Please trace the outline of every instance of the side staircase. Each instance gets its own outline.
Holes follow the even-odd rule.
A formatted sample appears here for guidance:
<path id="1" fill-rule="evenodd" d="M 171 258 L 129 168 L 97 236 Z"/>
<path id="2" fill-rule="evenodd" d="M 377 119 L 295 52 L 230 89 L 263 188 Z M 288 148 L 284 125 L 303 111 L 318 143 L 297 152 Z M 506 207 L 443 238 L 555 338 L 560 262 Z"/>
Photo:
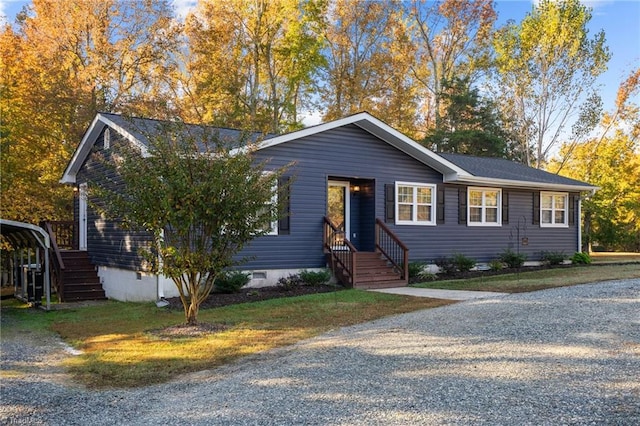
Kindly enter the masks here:
<path id="1" fill-rule="evenodd" d="M 94 266 L 91 262 L 87 251 L 71 250 L 62 250 L 60 252 L 65 268 L 61 278 L 63 283 L 60 287 L 61 293 L 61 299 L 66 302 L 93 300 L 107 300 L 106 296 Z"/>
<path id="2" fill-rule="evenodd" d="M 78 250 L 78 231 L 76 223 L 65 221 L 46 221 L 41 223 L 41 227 L 49 234 L 51 243 L 51 274 L 52 284 L 56 290 L 60 301 L 67 302 L 94 300 L 103 300 L 107 299 L 94 265 L 91 262 L 87 251 Z"/>

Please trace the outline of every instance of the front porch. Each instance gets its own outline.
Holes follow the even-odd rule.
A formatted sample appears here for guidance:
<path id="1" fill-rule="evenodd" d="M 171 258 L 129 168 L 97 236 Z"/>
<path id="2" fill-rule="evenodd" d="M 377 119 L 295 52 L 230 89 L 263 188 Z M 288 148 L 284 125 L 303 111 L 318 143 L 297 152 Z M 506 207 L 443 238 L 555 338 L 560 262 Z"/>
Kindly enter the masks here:
<path id="1" fill-rule="evenodd" d="M 327 258 L 327 262 L 338 282 L 347 287 L 366 289 L 374 289 L 407 286 L 408 282 L 408 249 L 392 231 L 379 219 L 375 219 L 375 251 L 359 251 L 349 239 L 345 237 L 345 232 L 336 226 L 329 217 L 324 217 L 324 248 Z"/>

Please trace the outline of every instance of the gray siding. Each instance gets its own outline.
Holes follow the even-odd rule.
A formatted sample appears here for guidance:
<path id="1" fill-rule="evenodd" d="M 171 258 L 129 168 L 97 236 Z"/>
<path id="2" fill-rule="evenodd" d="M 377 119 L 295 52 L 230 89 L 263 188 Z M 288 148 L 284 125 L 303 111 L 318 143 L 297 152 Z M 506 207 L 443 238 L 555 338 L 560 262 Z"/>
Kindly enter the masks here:
<path id="1" fill-rule="evenodd" d="M 346 178 L 355 183 L 359 180 L 371 182 L 370 196 L 364 195 L 368 187 L 364 184 L 359 195 L 351 194 L 352 224 L 355 219 L 354 210 L 358 204 L 366 208 L 359 209 L 364 221 L 350 231 L 359 233 L 360 245 L 367 248 L 372 246 L 375 217 L 383 218 L 384 206 L 384 184 L 400 180 L 428 183 L 442 183 L 442 175 L 353 125 L 350 125 L 258 151 L 261 158 L 271 158 L 271 165 L 278 167 L 294 161 L 294 165 L 289 172 L 294 178 L 290 193 L 290 234 L 257 238 L 241 253 L 251 259 L 244 267 L 251 269 L 325 267 L 325 259 L 322 248 L 322 218 L 326 215 L 327 183 L 328 179 Z M 367 214 L 365 209 L 375 206 L 374 214 Z"/>
<path id="2" fill-rule="evenodd" d="M 97 201 L 90 198 L 87 210 L 87 250 L 94 265 L 120 268 L 134 270 L 142 270 L 142 257 L 138 255 L 138 247 L 147 246 L 151 240 L 150 235 L 144 232 L 137 232 L 124 230 L 116 222 L 105 220 L 91 208 L 91 203 Z M 104 162 L 97 160 L 95 154 L 102 156 L 108 160 L 117 150 L 119 144 L 124 143 L 117 132 L 111 128 L 110 134 L 111 138 L 110 149 L 104 151 L 102 143 L 102 133 L 93 148 L 92 153 L 83 165 L 78 174 L 76 180 L 77 184 L 86 183 L 91 187 L 91 182 L 101 181 L 105 179 L 118 180 L 112 169 L 105 167 Z M 75 213 L 77 218 L 78 213 L 76 201 Z"/>
<path id="3" fill-rule="evenodd" d="M 373 192 L 371 198 L 351 200 L 352 214 L 352 234 L 357 228 L 360 247 L 369 249 L 373 240 L 372 230 L 375 217 L 384 219 L 384 185 L 400 181 L 427 183 L 442 183 L 442 175 L 355 126 L 351 125 L 262 150 L 258 154 L 263 158 L 271 158 L 271 165 L 277 167 L 295 161 L 289 173 L 295 177 L 290 194 L 290 234 L 257 238 L 240 253 L 250 259 L 244 267 L 253 269 L 321 267 L 326 264 L 322 248 L 322 217 L 326 214 L 327 180 L 331 178 L 349 178 L 354 182 L 359 179 L 370 180 Z M 509 194 L 509 222 L 498 227 L 474 227 L 458 223 L 458 185 L 445 185 L 445 222 L 436 226 L 401 225 L 387 224 L 410 247 L 410 260 L 433 261 L 439 257 L 462 253 L 479 261 L 488 261 L 495 258 L 506 248 L 517 250 L 517 225 L 520 220 L 520 238 L 527 236 L 529 245 L 520 247 L 520 253 L 526 253 L 529 260 L 538 260 L 542 250 L 574 252 L 577 246 L 577 224 L 566 228 L 543 228 L 532 223 L 533 211 L 533 191 L 505 189 Z M 353 214 L 356 205 L 367 206 L 358 210 L 361 223 L 353 225 L 357 216 Z M 367 208 L 375 208 L 374 215 L 365 213 Z"/>
<path id="4" fill-rule="evenodd" d="M 325 266 L 325 258 L 322 248 L 322 218 L 326 215 L 327 181 L 331 179 L 347 180 L 361 187 L 361 192 L 351 195 L 352 234 L 357 233 L 354 243 L 361 250 L 373 250 L 375 217 L 384 220 L 385 204 L 384 185 L 402 181 L 436 184 L 443 184 L 441 174 L 383 142 L 354 125 L 350 125 L 261 150 L 257 154 L 259 160 L 270 159 L 269 167 L 275 168 L 294 162 L 286 174 L 294 179 L 290 189 L 290 231 L 287 235 L 266 236 L 258 238 L 247 245 L 238 257 L 248 259 L 243 267 L 249 269 L 293 269 Z M 473 227 L 458 223 L 458 186 L 446 184 L 444 188 L 445 198 L 445 221 L 435 226 L 401 225 L 386 223 L 410 247 L 410 259 L 429 261 L 456 253 L 462 253 L 479 261 L 495 259 L 505 248 L 518 249 L 517 226 L 520 225 L 520 238 L 527 236 L 529 245 L 520 247 L 520 252 L 528 254 L 528 260 L 538 260 L 542 250 L 564 251 L 570 255 L 577 248 L 577 224 L 566 228 L 543 228 L 532 223 L 533 211 L 533 192 L 524 190 L 505 190 L 509 195 L 509 222 L 497 227 Z M 150 242 L 149 234 L 124 231 L 112 222 L 103 220 L 89 208 L 88 215 L 88 249 L 94 264 L 136 270 L 141 269 L 141 259 L 135 248 Z M 77 177 L 79 183 L 114 177 L 110 170 L 90 155 Z M 119 142 L 117 133 L 112 130 L 111 149 L 104 151 L 100 139 L 93 150 L 108 157 L 116 150 Z"/>
<path id="5" fill-rule="evenodd" d="M 439 257 L 461 253 L 480 262 L 484 262 L 496 259 L 501 252 L 506 249 L 518 250 L 518 242 L 520 242 L 519 252 L 527 254 L 527 260 L 539 260 L 542 251 L 563 251 L 569 255 L 575 252 L 577 247 L 577 225 L 564 228 L 546 228 L 533 224 L 533 191 L 503 189 L 503 194 L 508 191 L 509 203 L 509 222 L 500 226 L 481 227 L 458 224 L 458 185 L 445 185 L 445 223 L 432 227 L 408 226 L 391 226 L 409 247 L 411 260 L 433 261 Z M 528 238 L 528 245 L 522 245 L 522 237 Z M 519 230 L 520 240 L 518 240 L 518 226 Z"/>

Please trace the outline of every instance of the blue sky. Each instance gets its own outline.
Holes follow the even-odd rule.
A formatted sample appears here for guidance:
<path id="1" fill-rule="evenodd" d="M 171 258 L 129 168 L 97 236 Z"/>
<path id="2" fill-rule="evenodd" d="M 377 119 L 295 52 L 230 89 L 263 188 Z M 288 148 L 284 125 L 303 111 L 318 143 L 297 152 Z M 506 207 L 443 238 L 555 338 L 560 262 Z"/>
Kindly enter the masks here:
<path id="1" fill-rule="evenodd" d="M 617 90 L 620 83 L 630 72 L 634 68 L 640 66 L 640 0 L 586 0 L 583 2 L 593 9 L 593 16 L 589 26 L 590 33 L 594 34 L 601 30 L 605 31 L 607 41 L 612 57 L 608 65 L 608 71 L 599 77 L 599 82 L 602 86 L 601 91 L 605 110 L 613 109 Z M 510 19 L 520 22 L 527 12 L 531 10 L 534 1 L 528 0 L 498 0 L 495 5 L 499 15 L 498 26 Z M 4 16 L 8 22 L 13 22 L 15 15 L 30 1 L 18 0 L 0 0 L 0 16 Z M 172 0 L 179 14 L 184 15 L 189 8 L 194 4 L 196 0 Z M 640 94 L 635 98 L 634 103 L 640 103 Z"/>

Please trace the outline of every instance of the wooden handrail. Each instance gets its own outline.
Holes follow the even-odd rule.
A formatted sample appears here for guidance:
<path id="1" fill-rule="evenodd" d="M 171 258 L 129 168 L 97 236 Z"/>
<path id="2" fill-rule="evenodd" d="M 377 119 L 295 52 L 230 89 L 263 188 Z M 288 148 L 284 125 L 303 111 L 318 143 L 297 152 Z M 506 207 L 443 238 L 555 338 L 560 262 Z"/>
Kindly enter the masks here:
<path id="1" fill-rule="evenodd" d="M 394 267 L 401 271 L 402 279 L 407 280 L 409 275 L 408 268 L 409 258 L 408 254 L 409 250 L 407 246 L 378 218 L 376 218 L 375 241 L 376 251 L 380 252 Z M 387 244 L 389 240 L 396 244 Z M 383 233 L 383 238 L 381 237 L 381 230 Z M 380 240 L 384 238 L 385 242 Z"/>
<path id="2" fill-rule="evenodd" d="M 357 250 L 353 244 L 346 238 L 343 238 L 342 243 L 346 246 L 346 250 L 336 250 L 334 247 L 334 240 L 335 236 L 345 232 L 336 227 L 326 215 L 323 219 L 324 224 L 323 229 L 323 244 L 325 251 L 331 256 L 331 266 L 333 271 L 337 278 L 338 269 L 336 264 L 341 268 L 340 272 L 345 275 L 349 285 L 353 286 L 356 281 L 356 258 L 355 254 Z"/>
<path id="3" fill-rule="evenodd" d="M 376 219 L 376 224 L 381 228 L 404 250 L 409 250 L 408 248 L 393 232 L 381 219 L 377 218 Z"/>
<path id="4" fill-rule="evenodd" d="M 50 235 L 55 235 L 57 244 L 59 248 L 69 250 L 78 250 L 78 226 L 76 222 L 72 221 L 47 221 L 50 225 L 51 232 Z"/>
<path id="5" fill-rule="evenodd" d="M 334 225 L 329 218 L 325 216 L 324 219 L 325 224 L 328 224 L 330 227 L 334 232 L 334 234 L 338 234 L 343 233 L 345 232 L 341 230 Z M 345 237 L 343 241 L 348 247 L 351 251 L 356 252 L 358 251 L 352 243 Z M 326 237 L 325 240 L 325 244 L 329 243 L 328 242 Z"/>
<path id="6" fill-rule="evenodd" d="M 50 222 L 44 221 L 41 225 L 50 237 L 50 249 L 53 254 L 51 266 L 50 266 L 55 288 L 57 292 L 59 300 L 62 301 L 64 292 L 64 282 L 63 278 L 65 267 L 64 261 L 63 261 L 60 250 L 57 244 L 56 234 L 54 233 Z"/>
<path id="7" fill-rule="evenodd" d="M 52 229 L 50 222 L 44 221 L 44 227 L 45 231 L 49 234 L 50 238 L 51 248 L 55 255 L 56 260 L 61 269 L 65 269 L 64 263 L 59 249 L 57 243 L 56 237 Z"/>

